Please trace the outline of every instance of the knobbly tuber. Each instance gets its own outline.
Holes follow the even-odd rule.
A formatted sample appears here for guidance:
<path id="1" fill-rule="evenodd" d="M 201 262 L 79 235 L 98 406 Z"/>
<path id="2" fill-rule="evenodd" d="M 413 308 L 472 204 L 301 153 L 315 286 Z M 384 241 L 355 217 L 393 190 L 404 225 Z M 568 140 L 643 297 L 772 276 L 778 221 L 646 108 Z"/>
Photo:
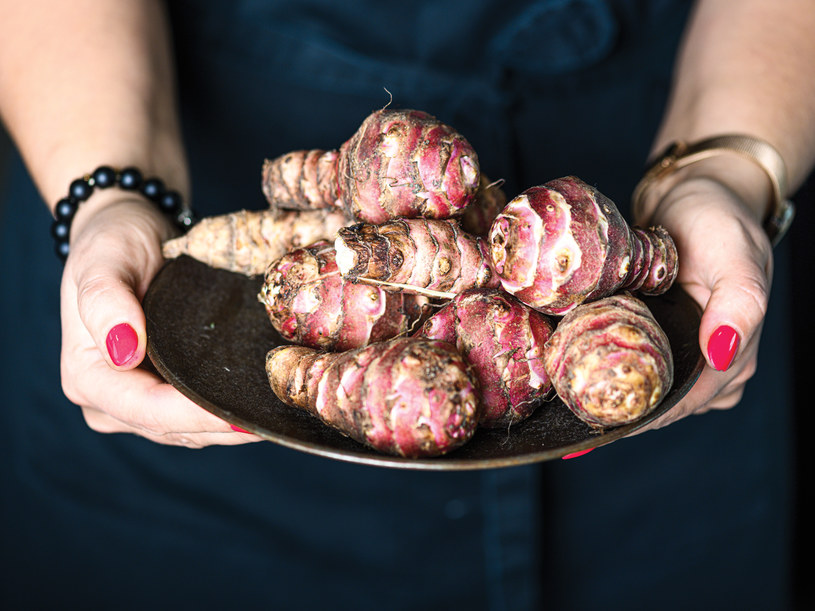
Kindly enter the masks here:
<path id="1" fill-rule="evenodd" d="M 227 214 L 204 218 L 183 235 L 163 243 L 163 256 L 170 259 L 183 255 L 188 255 L 214 268 L 224 269 L 250 276 L 263 274 L 270 262 L 280 257 L 293 248 L 304 246 L 323 239 L 333 239 L 338 229 L 347 223 L 342 212 L 326 210 L 300 211 L 279 211 L 270 209 L 259 211 L 243 210 Z"/>
<path id="2" fill-rule="evenodd" d="M 466 443 L 476 430 L 479 413 L 476 385 L 468 365 L 452 345 L 446 342 L 408 338 L 399 338 L 340 353 L 323 352 L 300 346 L 279 346 L 269 352 L 266 359 L 266 371 L 273 391 L 283 402 L 306 410 L 353 439 L 382 452 L 412 458 L 435 456 L 447 453 Z"/>
<path id="3" fill-rule="evenodd" d="M 507 202 L 506 194 L 500 186 L 502 181 L 491 182 L 482 172 L 480 180 L 480 185 L 472 204 L 466 207 L 460 219 L 461 226 L 464 231 L 475 236 L 487 236 L 492 224 L 500 211 L 504 208 Z"/>
<path id="4" fill-rule="evenodd" d="M 673 383 L 673 359 L 668 339 L 644 302 L 625 292 L 604 299 L 580 305 L 564 316 L 546 345 L 544 361 L 546 370 L 558 395 L 574 414 L 592 426 L 599 428 L 627 424 L 651 412 L 661 401 Z"/>
<path id="5" fill-rule="evenodd" d="M 355 348 L 410 332 L 420 321 L 427 299 L 418 295 L 387 292 L 379 287 L 352 283 L 343 279 L 338 270 L 334 248 L 330 242 L 322 241 L 308 246 L 292 250 L 268 266 L 259 296 L 274 327 L 285 340 L 309 347 L 339 351 Z"/>
<path id="6" fill-rule="evenodd" d="M 262 174 L 262 190 L 272 206 L 293 209 L 336 208 L 343 209 L 348 219 L 379 224 L 391 218 L 407 217 L 447 218 L 458 215 L 471 203 L 479 186 L 480 173 L 477 155 L 467 140 L 452 128 L 423 111 L 383 109 L 373 113 L 366 118 L 356 133 L 337 150 L 296 151 L 264 162 Z"/>
<path id="7" fill-rule="evenodd" d="M 479 425 L 487 428 L 508 427 L 525 419 L 551 394 L 552 386 L 543 364 L 544 346 L 552 334 L 552 325 L 546 316 L 530 308 L 500 289 L 471 289 L 461 293 L 427 320 L 415 336 L 442 340 L 454 344 L 472 366 L 478 381 L 482 412 Z"/>
<path id="8" fill-rule="evenodd" d="M 664 228 L 654 227 L 650 229 L 630 228 L 612 201 L 578 178 L 564 177 L 527 190 L 509 202 L 495 220 L 489 234 L 490 249 L 493 265 L 504 289 L 532 307 L 549 314 L 562 315 L 584 301 L 598 299 L 624 289 L 655 295 L 663 293 L 672 285 L 677 273 L 677 252 L 673 241 Z"/>
<path id="9" fill-rule="evenodd" d="M 380 225 L 360 224 L 340 229 L 335 242 L 338 266 L 343 277 L 353 281 L 360 279 L 397 285 L 403 290 L 432 294 L 436 292 L 451 295 L 470 288 L 491 288 L 499 286 L 499 279 L 493 272 L 486 240 L 463 231 L 456 220 L 398 219 Z"/>

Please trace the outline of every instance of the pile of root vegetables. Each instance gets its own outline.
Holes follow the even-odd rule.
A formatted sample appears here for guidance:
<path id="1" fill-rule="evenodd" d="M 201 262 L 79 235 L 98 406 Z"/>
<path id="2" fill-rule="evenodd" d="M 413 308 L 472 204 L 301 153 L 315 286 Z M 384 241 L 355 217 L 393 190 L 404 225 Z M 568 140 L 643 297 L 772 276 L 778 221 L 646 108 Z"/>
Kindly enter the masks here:
<path id="1" fill-rule="evenodd" d="M 269 350 L 265 366 L 272 390 L 286 404 L 302 408 L 353 439 L 379 451 L 405 457 L 425 457 L 446 454 L 470 440 L 478 427 L 511 429 L 556 395 L 583 421 L 599 429 L 630 423 L 653 411 L 673 385 L 673 359 L 667 337 L 637 293 L 656 296 L 670 288 L 677 274 L 677 252 L 665 229 L 629 227 L 611 200 L 577 177 L 562 177 L 528 189 L 508 202 L 500 186 L 482 175 L 474 148 L 455 130 L 422 111 L 383 109 L 367 117 L 356 133 L 337 150 L 295 151 L 264 163 L 261 188 L 270 204 L 268 211 L 240 211 L 203 220 L 186 234 L 163 245 L 167 259 L 186 254 L 215 267 L 263 279 L 258 298 L 285 344 Z"/>

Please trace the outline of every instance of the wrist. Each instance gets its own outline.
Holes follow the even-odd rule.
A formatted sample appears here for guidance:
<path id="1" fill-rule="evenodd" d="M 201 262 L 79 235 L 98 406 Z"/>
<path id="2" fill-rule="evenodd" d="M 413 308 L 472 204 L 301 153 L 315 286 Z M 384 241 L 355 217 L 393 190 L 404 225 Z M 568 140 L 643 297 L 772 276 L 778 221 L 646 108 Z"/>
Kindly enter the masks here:
<path id="1" fill-rule="evenodd" d="M 106 166 L 100 166 L 91 174 L 80 177 L 72 181 L 66 195 L 53 206 L 54 220 L 51 231 L 56 243 L 56 253 L 63 261 L 67 258 L 71 236 L 81 229 L 100 212 L 124 201 L 130 205 L 135 201 L 148 206 L 148 211 L 155 217 L 160 212 L 170 219 L 177 229 L 184 231 L 192 225 L 195 219 L 192 209 L 184 203 L 180 194 L 176 191 L 167 188 L 159 178 L 145 178 L 138 169 L 132 167 L 116 170 Z"/>
<path id="2" fill-rule="evenodd" d="M 632 202 L 635 223 L 648 223 L 660 202 L 679 185 L 689 180 L 702 179 L 714 181 L 724 187 L 736 196 L 767 233 L 773 243 L 777 243 L 784 234 L 792 219 L 794 208 L 786 198 L 786 168 L 782 158 L 770 144 L 756 138 L 738 135 L 725 135 L 706 139 L 690 144 L 679 142 L 672 145 L 648 167 L 643 178 L 633 191 Z"/>
<path id="3" fill-rule="evenodd" d="M 115 189 L 110 189 L 100 192 L 81 204 L 78 208 L 72 220 L 70 227 L 70 242 L 71 246 L 84 238 L 83 234 L 88 230 L 94 232 L 98 223 L 106 223 L 112 214 L 117 215 L 119 209 L 128 209 L 145 219 L 151 219 L 151 223 L 162 233 L 173 233 L 172 223 L 153 205 L 139 194 Z"/>
<path id="4" fill-rule="evenodd" d="M 745 159 L 717 157 L 703 160 L 698 163 L 678 169 L 667 179 L 658 180 L 643 193 L 639 204 L 634 210 L 636 222 L 646 221 L 651 218 L 659 203 L 678 187 L 688 181 L 703 179 L 715 182 L 731 191 L 742 200 L 751 213 L 760 224 L 772 210 L 772 204 L 769 185 L 765 175 L 758 167 Z"/>

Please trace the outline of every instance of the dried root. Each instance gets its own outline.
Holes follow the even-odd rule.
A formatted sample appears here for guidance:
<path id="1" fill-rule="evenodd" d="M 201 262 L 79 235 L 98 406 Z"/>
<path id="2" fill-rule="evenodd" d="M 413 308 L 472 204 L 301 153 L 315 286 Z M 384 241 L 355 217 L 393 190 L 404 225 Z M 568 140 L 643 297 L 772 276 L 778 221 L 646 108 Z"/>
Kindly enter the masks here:
<path id="1" fill-rule="evenodd" d="M 188 255 L 212 267 L 231 271 L 250 276 L 263 274 L 269 263 L 282 256 L 291 249 L 307 245 L 319 240 L 333 239 L 338 229 L 347 223 L 342 213 L 327 210 L 297 211 L 277 211 L 273 210 L 251 211 L 242 210 L 234 213 L 204 218 L 183 235 L 163 243 L 163 254 L 165 258 L 172 259 L 182 255 Z"/>

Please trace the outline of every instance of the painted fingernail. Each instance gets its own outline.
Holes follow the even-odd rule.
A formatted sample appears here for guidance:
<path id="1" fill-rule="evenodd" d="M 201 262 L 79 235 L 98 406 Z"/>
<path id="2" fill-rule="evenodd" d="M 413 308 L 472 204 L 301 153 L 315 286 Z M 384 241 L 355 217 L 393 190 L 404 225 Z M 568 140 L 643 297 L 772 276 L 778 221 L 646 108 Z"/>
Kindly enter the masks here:
<path id="1" fill-rule="evenodd" d="M 563 456 L 562 459 L 567 460 L 565 459 L 570 459 L 578 457 L 586 454 L 594 450 L 596 448 L 590 448 L 583 450 L 574 452 Z"/>
<path id="2" fill-rule="evenodd" d="M 233 430 L 240 433 L 250 433 L 250 432 L 246 430 L 235 425 L 230 424 L 230 426 L 232 429 Z"/>
<path id="3" fill-rule="evenodd" d="M 731 364 L 740 344 L 740 338 L 736 331 L 731 327 L 727 325 L 721 325 L 714 331 L 709 340 L 708 345 L 708 356 L 715 369 L 719 371 L 724 371 L 728 369 Z"/>
<path id="4" fill-rule="evenodd" d="M 123 366 L 133 359 L 136 353 L 138 346 L 138 336 L 135 330 L 127 323 L 120 323 L 112 328 L 109 332 L 106 338 L 106 346 L 112 362 L 117 366 Z"/>

